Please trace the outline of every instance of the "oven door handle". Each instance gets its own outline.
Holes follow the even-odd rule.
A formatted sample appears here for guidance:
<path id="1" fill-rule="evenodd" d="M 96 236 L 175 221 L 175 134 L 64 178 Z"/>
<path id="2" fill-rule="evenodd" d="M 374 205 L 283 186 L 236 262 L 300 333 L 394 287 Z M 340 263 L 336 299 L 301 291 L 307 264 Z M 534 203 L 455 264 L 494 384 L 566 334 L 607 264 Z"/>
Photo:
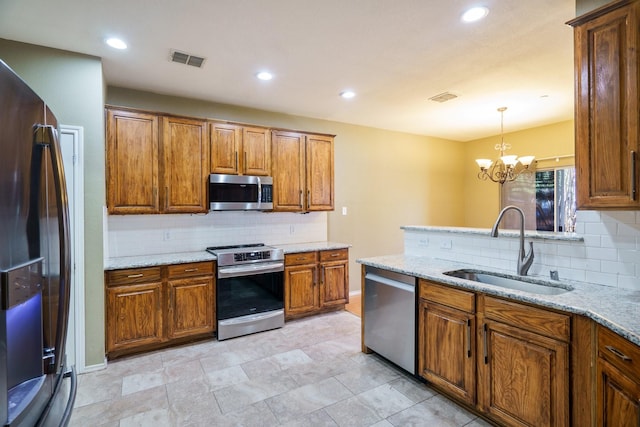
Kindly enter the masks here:
<path id="1" fill-rule="evenodd" d="M 247 276 L 267 273 L 280 272 L 284 271 L 284 262 L 272 262 L 268 263 L 262 263 L 238 266 L 234 266 L 220 267 L 218 270 L 218 278 L 222 279 L 225 278 Z"/>

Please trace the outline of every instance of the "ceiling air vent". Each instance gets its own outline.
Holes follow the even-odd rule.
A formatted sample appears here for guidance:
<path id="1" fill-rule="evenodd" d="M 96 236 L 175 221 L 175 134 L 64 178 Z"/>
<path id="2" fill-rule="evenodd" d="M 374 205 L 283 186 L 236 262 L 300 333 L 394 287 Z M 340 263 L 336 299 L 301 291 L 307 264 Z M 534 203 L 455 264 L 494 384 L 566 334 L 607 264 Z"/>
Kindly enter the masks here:
<path id="1" fill-rule="evenodd" d="M 200 69 L 205 61 L 205 58 L 178 51 L 171 51 L 171 61 L 196 67 Z"/>
<path id="2" fill-rule="evenodd" d="M 442 103 L 458 97 L 458 96 L 449 92 L 444 92 L 442 93 L 434 96 L 430 98 L 429 99 L 429 100 Z"/>

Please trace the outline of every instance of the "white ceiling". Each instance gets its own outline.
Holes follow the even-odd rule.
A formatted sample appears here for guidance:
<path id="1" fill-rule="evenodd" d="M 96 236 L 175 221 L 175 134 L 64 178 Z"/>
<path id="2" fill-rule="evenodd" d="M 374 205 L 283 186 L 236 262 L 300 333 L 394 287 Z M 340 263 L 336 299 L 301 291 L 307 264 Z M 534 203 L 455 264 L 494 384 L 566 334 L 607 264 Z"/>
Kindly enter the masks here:
<path id="1" fill-rule="evenodd" d="M 479 2 L 473 0 L 19 0 L 0 0 L 0 37 L 102 57 L 106 82 L 111 85 L 154 92 L 463 141 L 499 134 L 500 120 L 497 108 L 505 105 L 505 132 L 573 119 L 573 30 L 563 23 L 575 16 L 575 0 L 479 0 L 491 10 L 483 21 L 464 25 L 459 19 L 465 9 Z M 207 58 L 202 70 L 168 61 L 172 49 Z M 130 47 L 124 52 L 109 48 L 103 41 L 112 35 L 124 38 Z M 448 90 L 460 97 L 442 104 L 427 99 Z M 258 81 L 254 75 L 265 68 L 276 74 L 270 82 Z M 347 101 L 338 96 L 339 92 L 351 88 L 358 96 Z"/>

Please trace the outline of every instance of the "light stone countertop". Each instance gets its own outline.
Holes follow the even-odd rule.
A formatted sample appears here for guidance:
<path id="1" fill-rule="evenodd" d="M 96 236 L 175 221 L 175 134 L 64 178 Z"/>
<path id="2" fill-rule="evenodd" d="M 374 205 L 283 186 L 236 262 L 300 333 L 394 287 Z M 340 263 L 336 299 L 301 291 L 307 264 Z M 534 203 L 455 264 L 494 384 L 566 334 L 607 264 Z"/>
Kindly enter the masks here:
<path id="1" fill-rule="evenodd" d="M 360 259 L 355 260 L 361 264 L 381 268 L 405 274 L 487 294 L 538 305 L 585 316 L 608 328 L 634 343 L 640 346 L 640 291 L 629 290 L 581 282 L 562 280 L 554 282 L 564 287 L 569 286 L 575 288 L 571 291 L 558 295 L 544 295 L 515 290 L 443 275 L 447 271 L 468 268 L 487 271 L 487 268 L 467 264 L 424 257 L 399 254 Z M 532 278 L 553 283 L 548 277 L 538 276 L 527 276 Z M 515 272 L 496 269 L 494 271 L 516 277 Z"/>
<path id="2" fill-rule="evenodd" d="M 104 269 L 107 270 L 112 270 L 147 267 L 175 264 L 208 261 L 215 261 L 216 257 L 205 250 L 200 251 L 173 253 L 109 258 L 106 263 Z M 290 253 L 318 251 L 319 250 L 331 250 L 349 248 L 350 245 L 341 243 L 324 241 L 326 242 L 314 242 L 279 245 L 268 245 L 278 248 L 282 248 L 285 254 Z"/>
<path id="3" fill-rule="evenodd" d="M 198 262 L 209 261 L 215 261 L 216 257 L 204 250 L 202 251 L 158 254 L 109 258 L 106 263 L 104 269 L 107 270 L 113 270 L 133 268 L 148 267 L 164 265 Z"/>
<path id="4" fill-rule="evenodd" d="M 327 250 L 332 250 L 349 248 L 351 245 L 341 243 L 324 241 L 322 242 L 314 242 L 302 243 L 277 245 L 270 245 L 278 248 L 282 248 L 285 254 L 292 253 L 307 252 Z"/>
<path id="5" fill-rule="evenodd" d="M 448 233 L 478 235 L 482 235 L 489 236 L 491 232 L 490 228 L 451 227 L 439 226 L 413 226 L 409 225 L 400 227 L 401 229 L 409 231 L 422 231 Z M 549 232 L 526 230 L 524 234 L 525 238 L 548 240 L 575 241 L 584 241 L 583 236 L 575 233 Z M 499 232 L 500 236 L 515 237 L 520 237 L 520 230 L 500 229 Z"/>

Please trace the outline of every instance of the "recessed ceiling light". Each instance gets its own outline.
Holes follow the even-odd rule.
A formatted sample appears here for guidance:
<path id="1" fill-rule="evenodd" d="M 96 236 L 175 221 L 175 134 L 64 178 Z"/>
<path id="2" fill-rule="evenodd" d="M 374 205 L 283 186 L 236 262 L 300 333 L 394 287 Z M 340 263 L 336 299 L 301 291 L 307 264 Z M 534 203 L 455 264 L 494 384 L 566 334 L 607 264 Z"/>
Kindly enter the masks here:
<path id="1" fill-rule="evenodd" d="M 127 44 L 122 40 L 118 38 L 108 38 L 106 41 L 107 44 L 112 47 L 116 49 L 125 49 L 127 48 Z"/>
<path id="2" fill-rule="evenodd" d="M 265 71 L 261 71 L 263 72 L 260 72 L 255 76 L 259 79 L 265 81 L 271 80 L 273 78 L 273 74 L 269 72 Z"/>
<path id="3" fill-rule="evenodd" d="M 340 93 L 340 95 L 342 98 L 349 99 L 355 97 L 356 94 L 352 91 L 348 90 Z"/>
<path id="4" fill-rule="evenodd" d="M 463 21 L 468 23 L 477 21 L 482 19 L 488 15 L 489 9 L 483 6 L 474 7 L 467 10 L 462 16 Z"/>

